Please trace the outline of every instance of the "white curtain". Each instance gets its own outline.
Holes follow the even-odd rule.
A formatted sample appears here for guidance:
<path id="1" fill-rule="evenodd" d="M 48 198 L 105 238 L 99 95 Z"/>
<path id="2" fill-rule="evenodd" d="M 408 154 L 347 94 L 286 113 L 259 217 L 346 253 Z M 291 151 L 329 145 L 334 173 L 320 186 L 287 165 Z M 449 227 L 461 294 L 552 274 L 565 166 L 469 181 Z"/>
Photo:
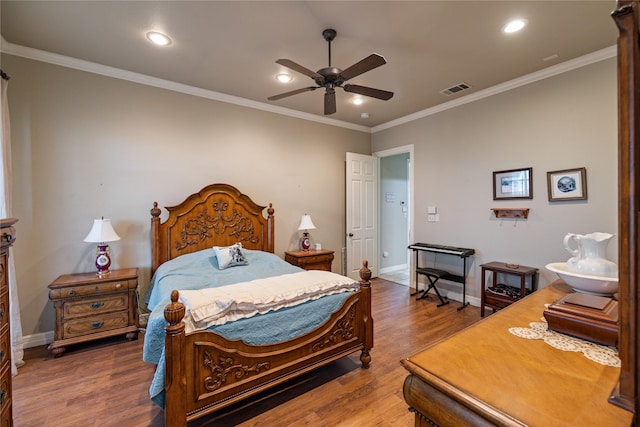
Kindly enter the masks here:
<path id="1" fill-rule="evenodd" d="M 4 78 L 0 78 L 1 86 L 1 117 L 2 115 L 0 138 L 0 148 L 1 164 L 0 179 L 2 184 L 0 187 L 0 218 L 10 218 L 12 213 L 12 181 L 10 125 L 7 93 L 8 89 L 8 80 Z M 8 276 L 9 286 L 11 339 L 12 353 L 12 374 L 17 375 L 17 367 L 24 365 L 23 340 L 18 295 L 18 291 L 16 282 L 13 255 L 13 250 L 10 248 L 7 267 L 9 272 Z M 19 241 L 19 232 L 17 240 Z"/>

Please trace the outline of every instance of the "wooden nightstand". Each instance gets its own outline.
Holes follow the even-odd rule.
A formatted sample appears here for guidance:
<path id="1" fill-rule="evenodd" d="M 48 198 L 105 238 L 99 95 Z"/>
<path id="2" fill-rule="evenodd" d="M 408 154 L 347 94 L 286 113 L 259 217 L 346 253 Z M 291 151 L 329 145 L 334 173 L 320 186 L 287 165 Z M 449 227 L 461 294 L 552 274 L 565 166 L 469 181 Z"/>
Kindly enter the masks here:
<path id="1" fill-rule="evenodd" d="M 484 317 L 485 311 L 485 306 L 492 308 L 494 312 L 509 305 L 518 300 L 535 291 L 537 287 L 537 268 L 508 264 L 501 262 L 491 262 L 486 264 L 481 265 L 482 274 L 481 303 L 481 317 Z M 498 283 L 498 274 L 516 276 L 520 277 L 520 287 L 515 287 Z M 490 283 L 486 285 L 486 275 L 488 272 L 492 274 L 492 279 Z M 526 279 L 529 278 L 529 285 L 527 288 Z"/>
<path id="2" fill-rule="evenodd" d="M 306 270 L 320 270 L 331 271 L 331 267 L 334 256 L 334 251 L 330 250 L 326 250 L 295 251 L 291 251 L 285 252 L 285 261 L 302 268 Z"/>
<path id="3" fill-rule="evenodd" d="M 138 282 L 138 272 L 136 268 L 112 270 L 108 276 L 100 277 L 93 273 L 87 273 L 62 275 L 49 285 L 49 299 L 54 302 L 55 316 L 55 330 L 53 343 L 48 347 L 56 357 L 60 357 L 66 350 L 66 346 L 97 339 L 123 334 L 130 340 L 137 339 L 138 333 L 137 303 L 135 294 Z"/>

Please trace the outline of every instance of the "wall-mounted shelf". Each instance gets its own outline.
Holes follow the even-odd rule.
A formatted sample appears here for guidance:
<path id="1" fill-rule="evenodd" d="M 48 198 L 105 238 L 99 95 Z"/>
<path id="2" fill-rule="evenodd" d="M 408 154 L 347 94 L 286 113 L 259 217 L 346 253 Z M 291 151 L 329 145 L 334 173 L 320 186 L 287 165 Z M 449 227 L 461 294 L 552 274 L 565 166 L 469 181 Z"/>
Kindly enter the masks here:
<path id="1" fill-rule="evenodd" d="M 524 218 L 524 219 L 528 218 L 530 208 L 491 208 L 497 218 Z"/>

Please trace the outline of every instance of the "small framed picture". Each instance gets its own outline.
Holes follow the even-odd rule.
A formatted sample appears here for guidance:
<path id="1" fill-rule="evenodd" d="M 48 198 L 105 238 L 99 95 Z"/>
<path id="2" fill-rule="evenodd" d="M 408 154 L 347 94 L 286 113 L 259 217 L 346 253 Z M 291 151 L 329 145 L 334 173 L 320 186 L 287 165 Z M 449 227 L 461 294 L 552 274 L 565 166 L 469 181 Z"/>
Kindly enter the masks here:
<path id="1" fill-rule="evenodd" d="M 547 172 L 548 196 L 550 201 L 587 200 L 587 194 L 586 167 L 569 169 Z"/>
<path id="2" fill-rule="evenodd" d="M 533 199 L 532 188 L 532 168 L 525 168 L 523 169 L 516 169 L 493 172 L 493 200 L 520 199 Z"/>

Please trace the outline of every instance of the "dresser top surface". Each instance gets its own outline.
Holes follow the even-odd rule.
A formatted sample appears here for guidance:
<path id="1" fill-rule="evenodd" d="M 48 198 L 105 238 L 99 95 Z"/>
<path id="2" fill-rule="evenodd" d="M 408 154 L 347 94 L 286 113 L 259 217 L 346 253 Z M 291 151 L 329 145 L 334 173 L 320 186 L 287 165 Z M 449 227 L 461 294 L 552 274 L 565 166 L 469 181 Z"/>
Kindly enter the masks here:
<path id="1" fill-rule="evenodd" d="M 541 339 L 527 339 L 511 334 L 509 327 L 529 328 L 531 322 L 541 322 L 545 306 L 564 296 L 570 290 L 562 281 L 557 281 L 451 337 L 403 361 L 403 365 L 411 372 L 426 383 L 432 384 L 434 378 L 466 396 L 487 404 L 529 425 L 578 425 L 582 426 L 601 425 L 630 425 L 632 414 L 607 401 L 618 380 L 620 369 L 603 365 L 588 359 L 580 352 L 562 351 L 548 345 Z"/>
<path id="2" fill-rule="evenodd" d="M 54 289 L 93 283 L 136 279 L 138 275 L 138 271 L 137 268 L 128 268 L 126 269 L 110 270 L 110 274 L 105 276 L 98 276 L 95 272 L 87 273 L 68 274 L 59 276 L 54 282 L 49 285 L 49 289 Z"/>
<path id="3" fill-rule="evenodd" d="M 290 256 L 299 257 L 303 257 L 319 255 L 327 255 L 334 254 L 334 250 L 323 249 L 319 250 L 311 249 L 308 251 L 304 251 L 300 250 L 294 251 L 286 251 L 285 254 Z"/>

